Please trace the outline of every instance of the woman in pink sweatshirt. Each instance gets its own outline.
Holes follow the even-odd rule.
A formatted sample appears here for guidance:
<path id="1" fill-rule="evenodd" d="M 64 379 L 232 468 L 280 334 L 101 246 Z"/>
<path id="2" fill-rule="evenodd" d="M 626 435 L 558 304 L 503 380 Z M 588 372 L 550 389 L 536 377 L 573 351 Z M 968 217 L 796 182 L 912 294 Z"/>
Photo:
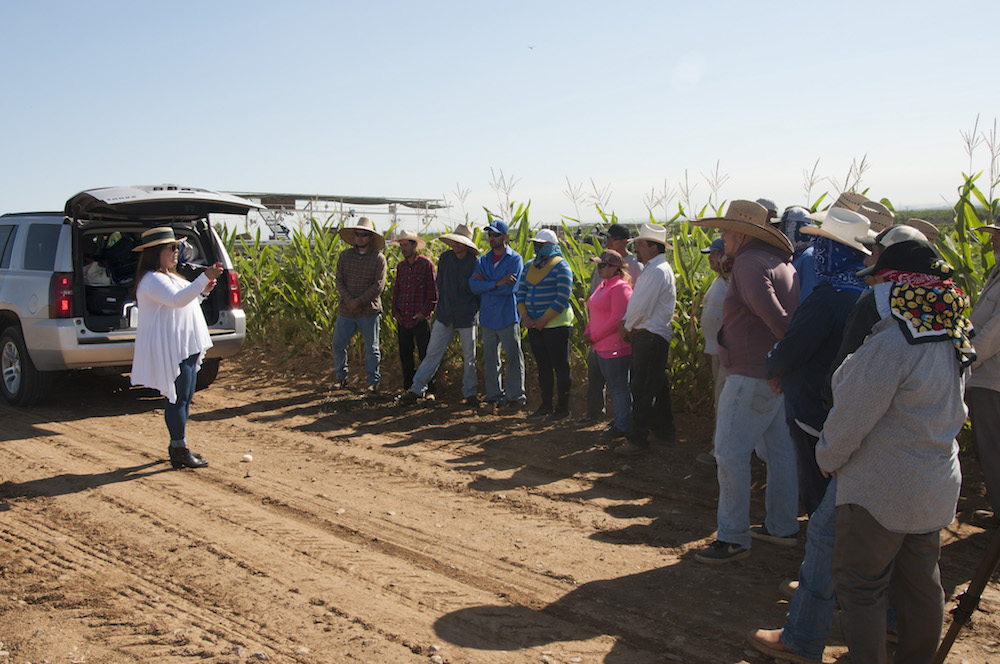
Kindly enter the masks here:
<path id="1" fill-rule="evenodd" d="M 629 369 L 631 358 L 631 346 L 622 339 L 618 331 L 619 323 L 624 317 L 633 289 L 621 255 L 614 250 L 606 250 L 600 256 L 590 259 L 598 264 L 598 273 L 602 281 L 587 301 L 589 320 L 584 332 L 584 341 L 593 346 L 611 397 L 615 415 L 614 421 L 602 432 L 602 436 L 613 439 L 626 436 L 631 426 L 632 416 L 632 400 L 629 385 Z"/>

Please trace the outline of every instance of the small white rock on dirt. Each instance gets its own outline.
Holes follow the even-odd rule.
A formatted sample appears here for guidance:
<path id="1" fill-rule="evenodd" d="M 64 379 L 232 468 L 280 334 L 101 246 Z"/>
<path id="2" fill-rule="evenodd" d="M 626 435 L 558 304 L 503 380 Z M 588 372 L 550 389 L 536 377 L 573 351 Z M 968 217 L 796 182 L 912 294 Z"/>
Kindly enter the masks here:
<path id="1" fill-rule="evenodd" d="M 253 461 L 253 456 L 250 454 L 244 454 L 242 457 L 241 461 L 245 463 L 248 463 Z"/>

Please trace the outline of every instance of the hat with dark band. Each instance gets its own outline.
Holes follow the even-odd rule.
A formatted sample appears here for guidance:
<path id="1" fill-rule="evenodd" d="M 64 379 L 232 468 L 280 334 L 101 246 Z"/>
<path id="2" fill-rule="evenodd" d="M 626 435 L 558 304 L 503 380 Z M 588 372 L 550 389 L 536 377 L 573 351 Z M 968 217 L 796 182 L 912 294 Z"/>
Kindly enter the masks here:
<path id="1" fill-rule="evenodd" d="M 173 228 L 169 227 L 156 227 L 143 232 L 141 236 L 142 244 L 133 248 L 133 252 L 140 252 L 147 248 L 159 245 L 177 243 L 178 241 L 175 236 Z"/>

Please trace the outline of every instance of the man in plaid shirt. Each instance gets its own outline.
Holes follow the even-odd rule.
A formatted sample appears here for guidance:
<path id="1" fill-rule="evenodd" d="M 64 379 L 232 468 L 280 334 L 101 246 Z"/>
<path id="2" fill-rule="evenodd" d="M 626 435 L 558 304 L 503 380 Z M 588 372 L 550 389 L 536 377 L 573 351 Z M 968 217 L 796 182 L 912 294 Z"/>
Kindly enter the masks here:
<path id="1" fill-rule="evenodd" d="M 356 330 L 361 332 L 365 346 L 367 381 L 366 392 L 377 392 L 380 376 L 379 328 L 382 311 L 381 294 L 386 284 L 387 262 L 381 250 L 386 245 L 383 237 L 376 232 L 373 221 L 363 216 L 354 226 L 344 226 L 338 233 L 350 247 L 339 254 L 336 270 L 336 283 L 339 301 L 338 314 L 332 339 L 335 373 L 334 390 L 343 389 L 348 374 L 347 348 Z"/>
<path id="2" fill-rule="evenodd" d="M 418 253 L 426 246 L 426 242 L 415 233 L 404 230 L 393 244 L 399 246 L 403 257 L 396 269 L 396 277 L 392 299 L 392 315 L 397 323 L 400 361 L 402 370 L 404 391 L 410 389 L 415 374 L 414 353 L 415 346 L 420 360 L 425 358 L 431 330 L 429 319 L 436 305 L 438 296 L 433 265 L 431 261 Z M 428 393 L 435 393 L 432 379 L 427 387 Z"/>

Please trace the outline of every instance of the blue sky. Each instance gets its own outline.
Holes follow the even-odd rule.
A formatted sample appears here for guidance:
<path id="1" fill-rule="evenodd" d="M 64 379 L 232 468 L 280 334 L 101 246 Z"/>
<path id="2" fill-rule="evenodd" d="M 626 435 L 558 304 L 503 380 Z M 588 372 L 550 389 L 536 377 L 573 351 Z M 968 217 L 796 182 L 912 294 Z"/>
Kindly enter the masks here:
<path id="1" fill-rule="evenodd" d="M 863 187 L 903 208 L 950 202 L 970 162 L 961 137 L 980 115 L 980 129 L 991 129 L 1000 109 L 994 64 L 1000 3 L 975 0 L 950 7 L 940 2 L 586 2 L 172 2 L 0 2 L 1 116 L 0 212 L 60 208 L 68 197 L 83 189 L 113 185 L 169 182 L 225 190 L 445 198 L 456 205 L 447 216 L 462 218 L 456 191 L 469 190 L 464 210 L 481 221 L 481 206 L 498 207 L 490 170 L 517 179 L 513 199 L 532 203 L 532 219 L 545 223 L 578 212 L 566 194 L 568 182 L 610 191 L 609 206 L 625 219 L 646 217 L 645 198 L 652 189 L 676 191 L 687 171 L 697 205 L 705 204 L 709 191 L 701 176 L 718 167 L 728 178 L 721 199 L 771 197 L 782 206 L 804 203 L 803 171 L 814 167 L 841 186 L 853 161 L 868 155 Z M 584 201 L 579 214 L 588 221 L 597 216 Z M 824 181 L 813 190 L 814 197 L 836 186 Z M 975 167 L 986 167 L 985 149 Z"/>

